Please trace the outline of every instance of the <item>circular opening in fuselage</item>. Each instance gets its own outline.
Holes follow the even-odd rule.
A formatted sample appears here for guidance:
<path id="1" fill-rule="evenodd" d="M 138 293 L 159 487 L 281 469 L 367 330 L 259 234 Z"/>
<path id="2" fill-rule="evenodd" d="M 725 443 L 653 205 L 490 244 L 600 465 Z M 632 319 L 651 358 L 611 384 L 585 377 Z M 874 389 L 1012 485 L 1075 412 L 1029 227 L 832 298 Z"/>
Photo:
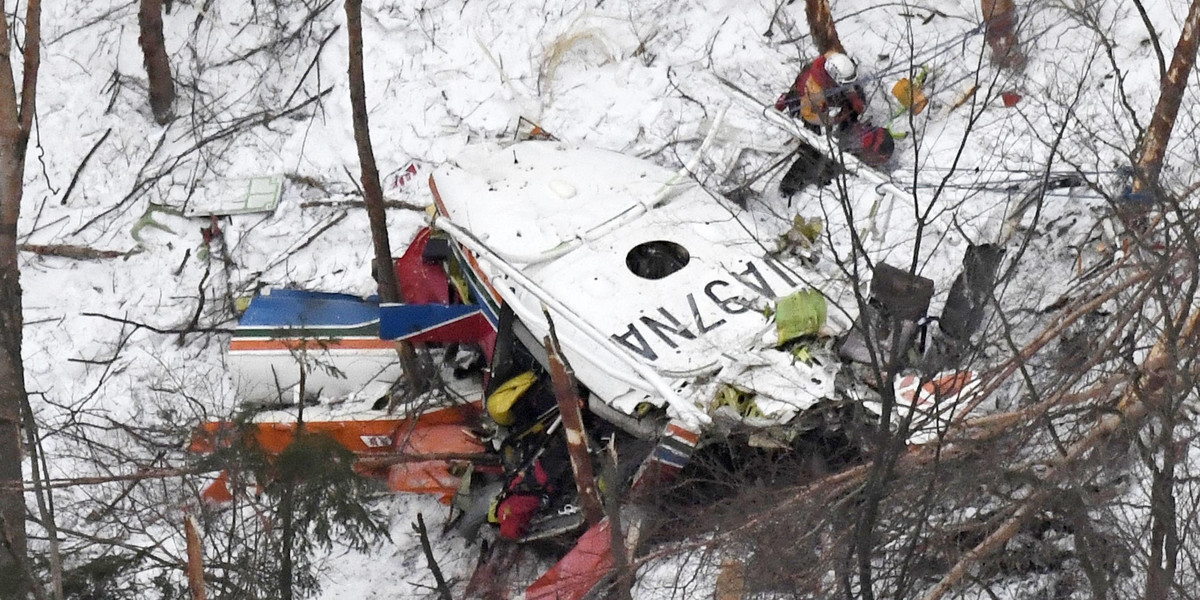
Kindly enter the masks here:
<path id="1" fill-rule="evenodd" d="M 626 266 L 636 275 L 646 279 L 655 280 L 663 278 L 684 268 L 690 262 L 690 253 L 681 245 L 671 241 L 657 240 L 640 244 L 631 249 L 626 257 Z"/>

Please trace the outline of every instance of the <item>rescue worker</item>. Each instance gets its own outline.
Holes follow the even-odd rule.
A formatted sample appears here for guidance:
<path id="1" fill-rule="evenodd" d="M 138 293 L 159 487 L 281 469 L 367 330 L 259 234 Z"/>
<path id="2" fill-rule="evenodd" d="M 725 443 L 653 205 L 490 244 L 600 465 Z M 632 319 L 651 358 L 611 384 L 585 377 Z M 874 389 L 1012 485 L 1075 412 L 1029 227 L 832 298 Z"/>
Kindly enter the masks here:
<path id="1" fill-rule="evenodd" d="M 855 63 L 845 54 L 831 51 L 817 58 L 802 70 L 789 90 L 780 96 L 775 105 L 777 110 L 785 112 L 793 118 L 799 116 L 811 128 L 832 127 L 855 121 L 866 109 L 862 87 L 854 81 L 857 76 Z"/>

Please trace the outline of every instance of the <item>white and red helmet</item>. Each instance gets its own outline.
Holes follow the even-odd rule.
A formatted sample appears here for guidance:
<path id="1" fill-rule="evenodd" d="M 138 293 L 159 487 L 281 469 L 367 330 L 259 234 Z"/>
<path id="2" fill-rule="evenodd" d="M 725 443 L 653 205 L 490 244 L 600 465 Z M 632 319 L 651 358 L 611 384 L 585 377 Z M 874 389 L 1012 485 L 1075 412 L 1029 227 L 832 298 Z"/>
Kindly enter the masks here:
<path id="1" fill-rule="evenodd" d="M 839 84 L 845 84 L 854 80 L 857 76 L 855 63 L 847 55 L 840 53 L 832 53 L 826 56 L 825 63 L 825 70 L 832 79 Z"/>

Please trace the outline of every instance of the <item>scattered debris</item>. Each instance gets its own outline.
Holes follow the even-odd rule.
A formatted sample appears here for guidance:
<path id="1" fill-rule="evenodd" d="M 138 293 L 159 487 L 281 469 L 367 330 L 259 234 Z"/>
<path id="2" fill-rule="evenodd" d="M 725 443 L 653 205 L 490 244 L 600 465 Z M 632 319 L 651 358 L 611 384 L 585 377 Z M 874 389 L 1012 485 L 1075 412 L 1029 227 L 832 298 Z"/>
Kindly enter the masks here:
<path id="1" fill-rule="evenodd" d="M 151 227 L 174 235 L 176 233 L 169 226 L 154 220 L 154 213 L 162 213 L 177 216 L 183 216 L 182 212 L 174 208 L 168 206 L 157 204 L 150 202 L 147 206 L 146 210 L 131 229 L 130 234 L 140 247 L 145 243 L 141 238 L 141 230 L 147 227 Z"/>
<path id="2" fill-rule="evenodd" d="M 519 118 L 517 128 L 514 137 L 514 142 L 531 140 L 542 141 L 558 141 L 556 137 L 544 129 L 538 124 L 523 116 Z"/>
<path id="3" fill-rule="evenodd" d="M 962 261 L 963 270 L 956 278 L 952 285 L 941 316 L 938 321 L 939 329 L 949 337 L 959 342 L 966 342 L 978 328 L 983 320 L 984 312 L 991 300 L 991 296 L 995 286 L 997 272 L 1005 252 L 1002 247 L 993 244 L 969 245 Z"/>
<path id="4" fill-rule="evenodd" d="M 991 49 L 991 59 L 994 64 L 1003 68 L 1022 69 L 1027 59 L 1019 43 L 1016 33 L 1018 19 L 1014 0 L 981 0 L 982 15 L 985 32 L 985 39 Z"/>
<path id="5" fill-rule="evenodd" d="M 840 171 L 837 163 L 809 144 L 801 142 L 796 154 L 796 159 L 780 181 L 780 193 L 789 196 L 801 191 L 810 184 L 823 187 L 829 185 Z"/>
<path id="6" fill-rule="evenodd" d="M 916 77 L 915 84 L 907 76 L 901 79 L 892 87 L 892 94 L 899 102 L 903 110 L 898 113 L 910 112 L 914 115 L 920 115 L 928 105 L 928 99 L 923 90 L 924 81 L 929 71 L 924 67 Z"/>
<path id="7" fill-rule="evenodd" d="M 948 112 L 952 112 L 970 101 L 975 94 L 979 90 L 979 86 L 977 84 L 971 86 L 952 103 L 948 108 Z"/>
<path id="8" fill-rule="evenodd" d="M 416 177 L 419 169 L 417 163 L 411 161 L 403 167 L 388 175 L 385 179 L 391 189 L 397 189 L 405 186 Z"/>
<path id="9" fill-rule="evenodd" d="M 839 357 L 869 365 L 886 365 L 892 356 L 904 362 L 912 363 L 920 322 L 925 315 L 933 293 L 934 281 L 879 262 L 873 271 L 868 304 L 851 331 L 843 340 L 839 349 Z"/>
<path id="10" fill-rule="evenodd" d="M 779 300 L 776 305 L 774 318 L 776 324 L 777 342 L 781 344 L 803 336 L 817 336 L 825 324 L 827 307 L 825 297 L 815 290 L 800 290 Z"/>
<path id="11" fill-rule="evenodd" d="M 188 199 L 183 215 L 189 217 L 238 215 L 274 211 L 280 200 L 284 178 L 281 174 L 248 178 L 218 180 L 215 184 L 209 187 L 197 189 L 195 195 Z"/>

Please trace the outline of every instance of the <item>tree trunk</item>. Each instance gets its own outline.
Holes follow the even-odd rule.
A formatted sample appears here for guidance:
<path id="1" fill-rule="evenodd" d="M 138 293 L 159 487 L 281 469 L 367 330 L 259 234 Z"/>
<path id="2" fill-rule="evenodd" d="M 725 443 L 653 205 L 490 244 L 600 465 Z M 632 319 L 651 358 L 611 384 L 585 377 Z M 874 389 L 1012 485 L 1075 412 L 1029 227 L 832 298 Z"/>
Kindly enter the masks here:
<path id="1" fill-rule="evenodd" d="M 630 564 L 635 550 L 629 543 L 630 539 L 626 535 L 626 527 L 621 514 L 621 496 L 619 492 L 622 485 L 618 456 L 615 446 L 611 442 L 603 452 L 605 458 L 602 463 L 601 474 L 604 513 L 609 522 L 613 580 L 609 596 L 610 600 L 632 600 L 632 588 L 635 582 L 636 570 Z"/>
<path id="2" fill-rule="evenodd" d="M 361 10 L 361 0 L 346 0 L 345 7 L 347 18 L 349 45 L 349 78 L 354 134 L 361 167 L 361 180 L 365 203 L 370 225 L 375 253 L 374 262 L 381 303 L 402 302 L 402 294 L 397 284 L 387 228 L 386 215 L 379 173 L 375 161 L 369 134 L 369 127 L 365 96 Z M 408 341 L 397 342 L 397 350 L 410 391 L 415 395 L 424 391 L 424 383 L 413 346 Z"/>
<path id="3" fill-rule="evenodd" d="M 294 596 L 293 549 L 295 532 L 294 519 L 294 502 L 295 482 L 291 480 L 282 481 L 283 489 L 280 501 L 281 539 L 281 548 L 279 582 L 279 597 L 283 600 L 293 600 Z"/>
<path id="4" fill-rule="evenodd" d="M 821 55 L 831 51 L 842 53 L 845 52 L 838 36 L 828 0 L 806 0 L 805 4 L 807 20 L 814 43 Z"/>
<path id="5" fill-rule="evenodd" d="M 354 135 L 361 167 L 361 182 L 375 250 L 375 270 L 381 301 L 387 303 L 396 302 L 399 298 L 388 235 L 382 189 L 370 139 L 368 116 L 366 109 L 361 14 L 361 0 L 346 0 L 345 7 L 347 15 L 349 46 L 349 79 Z"/>
<path id="6" fill-rule="evenodd" d="M 1167 401 L 1168 411 L 1160 414 L 1162 431 L 1159 435 L 1158 444 L 1162 454 L 1162 466 L 1156 468 L 1151 457 L 1152 481 L 1150 503 L 1151 520 L 1150 557 L 1147 567 L 1144 600 L 1167 600 L 1176 570 L 1179 547 L 1179 532 L 1176 526 L 1177 518 L 1175 491 L 1175 471 L 1178 461 L 1176 447 L 1177 441 L 1174 437 L 1175 419 L 1173 402 Z"/>
<path id="7" fill-rule="evenodd" d="M 605 516 L 596 486 L 587 435 L 582 421 L 581 400 L 578 394 L 573 372 L 565 363 L 556 337 L 547 336 L 543 341 L 547 353 L 552 384 L 559 408 L 567 444 L 568 453 L 577 489 L 577 494 L 588 528 L 595 525 Z M 620 547 L 614 547 L 613 553 L 620 551 Z M 553 323 L 551 321 L 551 334 L 554 335 Z"/>
<path id="8" fill-rule="evenodd" d="M 0 47 L 6 56 L 0 67 L 0 598 L 26 598 L 32 587 L 32 580 L 27 570 L 25 512 L 22 479 L 20 433 L 21 408 L 27 400 L 21 353 L 23 320 L 17 244 L 17 226 L 23 191 L 23 179 L 26 151 L 32 127 L 36 97 L 36 81 L 40 58 L 40 0 L 30 0 L 26 10 L 22 84 L 19 105 L 16 86 L 9 57 L 13 47 L 8 35 L 7 17 L 0 14 Z"/>
<path id="9" fill-rule="evenodd" d="M 144 62 L 148 77 L 150 106 L 155 120 L 159 125 L 164 125 L 172 119 L 172 107 L 175 97 L 175 88 L 172 77 L 170 65 L 166 51 L 163 30 L 163 11 L 162 0 L 140 0 L 139 21 L 140 34 L 138 40 L 144 56 Z"/>
<path id="10" fill-rule="evenodd" d="M 1142 143 L 1141 155 L 1137 164 L 1137 175 L 1134 181 L 1133 192 L 1140 193 L 1152 191 L 1157 185 L 1166 149 L 1190 74 L 1194 67 L 1200 35 L 1200 0 L 1193 0 L 1170 65 L 1160 85 L 1160 97 Z"/>
<path id="11" fill-rule="evenodd" d="M 59 600 L 64 599 L 61 545 L 54 511 L 52 491 L 45 488 L 49 480 L 48 465 L 42 448 L 33 410 L 26 397 L 22 407 L 25 438 L 32 469 L 33 489 L 42 525 L 49 540 L 49 552 L 48 559 L 51 582 L 52 599 Z"/>
<path id="12" fill-rule="evenodd" d="M 985 39 L 992 51 L 991 60 L 995 65 L 1006 68 L 1018 68 L 1024 64 L 1025 57 L 1020 47 L 1016 32 L 1017 19 L 1014 0 L 981 0 L 981 6 L 985 31 Z"/>
<path id="13" fill-rule="evenodd" d="M 199 526 L 193 514 L 187 514 L 184 521 L 186 550 L 186 569 L 190 600 L 206 600 L 206 591 L 204 579 L 203 552 L 203 547 L 199 531 Z"/>
<path id="14" fill-rule="evenodd" d="M 278 583 L 279 599 L 284 600 L 294 600 L 294 547 L 296 531 L 295 526 L 295 497 L 297 482 L 289 468 L 288 473 L 281 473 L 279 483 L 282 487 L 278 511 L 280 520 L 281 541 L 280 564 Z M 304 402 L 300 400 L 297 404 L 297 416 L 295 434 L 288 446 L 290 447 L 301 442 L 304 433 Z M 299 374 L 299 398 L 304 398 L 306 390 L 307 368 L 307 356 L 301 362 Z"/>

